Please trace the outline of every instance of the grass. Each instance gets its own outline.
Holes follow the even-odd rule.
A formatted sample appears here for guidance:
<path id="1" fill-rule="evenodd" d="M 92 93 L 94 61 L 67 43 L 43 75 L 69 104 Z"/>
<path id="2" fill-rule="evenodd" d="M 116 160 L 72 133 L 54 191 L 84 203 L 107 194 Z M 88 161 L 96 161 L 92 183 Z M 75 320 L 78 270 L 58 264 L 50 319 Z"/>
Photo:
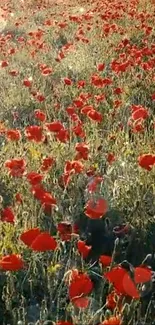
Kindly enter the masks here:
<path id="1" fill-rule="evenodd" d="M 0 153 L 0 216 L 0 279 L 0 324 L 22 325 L 35 324 L 77 325 L 118 324 L 127 325 L 154 324 L 154 295 L 155 247 L 154 243 L 155 227 L 155 90 L 155 34 L 154 25 L 155 21 L 153 1 L 132 0 L 110 1 L 49 2 L 40 4 L 35 0 L 24 3 L 13 1 L 0 5 L 7 16 L 7 24 L 3 24 L 0 39 L 1 48 L 0 55 Z M 53 126 L 48 124 L 58 120 L 56 127 L 60 129 L 53 133 Z M 26 233 L 31 229 L 44 235 L 38 239 L 39 233 Z M 21 165 L 15 166 L 14 159 L 21 159 Z M 114 269 L 118 272 L 115 279 L 111 280 Z M 50 158 L 49 166 L 45 165 L 44 158 Z M 126 260 L 130 264 L 119 264 Z M 75 232 L 75 225 L 79 228 Z"/>

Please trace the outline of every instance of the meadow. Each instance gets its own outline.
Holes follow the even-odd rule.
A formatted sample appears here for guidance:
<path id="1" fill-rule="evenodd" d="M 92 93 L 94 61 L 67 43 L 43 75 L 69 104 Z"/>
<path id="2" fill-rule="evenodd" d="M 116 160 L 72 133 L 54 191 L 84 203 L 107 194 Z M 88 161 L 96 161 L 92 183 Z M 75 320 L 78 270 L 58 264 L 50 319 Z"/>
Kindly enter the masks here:
<path id="1" fill-rule="evenodd" d="M 77 0 L 41 1 L 37 0 L 19 1 L 0 1 L 0 253 L 0 325 L 155 325 L 155 4 L 153 0 Z"/>

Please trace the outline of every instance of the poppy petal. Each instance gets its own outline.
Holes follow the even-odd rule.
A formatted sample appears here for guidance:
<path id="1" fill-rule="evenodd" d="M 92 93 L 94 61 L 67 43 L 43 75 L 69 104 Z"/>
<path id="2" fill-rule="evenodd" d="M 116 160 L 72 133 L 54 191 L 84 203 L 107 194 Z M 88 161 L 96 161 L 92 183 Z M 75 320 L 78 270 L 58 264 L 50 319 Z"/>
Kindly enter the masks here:
<path id="1" fill-rule="evenodd" d="M 87 308 L 89 304 L 90 300 L 88 297 L 81 297 L 73 300 L 74 305 L 76 305 L 76 307 L 81 308 Z"/>
<path id="2" fill-rule="evenodd" d="M 135 282 L 136 284 L 143 283 L 150 281 L 151 281 L 151 270 L 149 268 L 145 267 L 136 267 L 135 270 Z"/>
<path id="3" fill-rule="evenodd" d="M 12 254 L 10 255 L 4 256 L 0 261 L 0 269 L 4 270 L 5 271 L 17 271 L 23 268 L 24 267 L 24 263 L 20 255 Z"/>
<path id="4" fill-rule="evenodd" d="M 57 242 L 55 240 L 52 236 L 49 235 L 51 234 L 44 232 L 46 233 L 42 233 L 36 237 L 37 238 L 33 241 L 31 246 L 32 250 L 40 252 L 42 252 L 50 250 L 55 250 L 57 246 Z"/>
<path id="5" fill-rule="evenodd" d="M 105 278 L 109 280 L 114 286 L 117 292 L 121 294 L 130 296 L 133 298 L 138 299 L 140 296 L 135 284 L 134 283 L 131 279 L 129 273 L 123 268 L 119 266 L 112 269 L 112 270 L 104 274 Z"/>
<path id="6" fill-rule="evenodd" d="M 39 228 L 33 228 L 31 229 L 26 231 L 21 234 L 20 239 L 22 242 L 23 240 L 23 243 L 29 247 L 30 247 L 32 243 L 40 233 L 41 233 Z"/>

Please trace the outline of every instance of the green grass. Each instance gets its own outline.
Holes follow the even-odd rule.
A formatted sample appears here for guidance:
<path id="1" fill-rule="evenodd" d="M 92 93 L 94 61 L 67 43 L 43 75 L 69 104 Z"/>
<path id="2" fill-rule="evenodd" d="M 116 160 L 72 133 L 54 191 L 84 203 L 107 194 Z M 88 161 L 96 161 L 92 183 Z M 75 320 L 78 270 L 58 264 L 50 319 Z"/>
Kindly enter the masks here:
<path id="1" fill-rule="evenodd" d="M 114 308 L 106 306 L 108 295 L 114 288 L 102 276 L 108 271 L 126 259 L 135 267 L 139 266 L 147 254 L 152 254 L 152 260 L 147 264 L 155 271 L 154 251 L 155 207 L 155 162 L 149 167 L 142 168 L 139 163 L 139 157 L 148 153 L 155 157 L 155 101 L 153 95 L 155 91 L 155 72 L 154 68 L 155 54 L 154 5 L 149 2 L 124 0 L 116 1 L 63 3 L 58 5 L 51 3 L 38 8 L 37 1 L 23 7 L 16 2 L 6 3 L 7 12 L 11 7 L 12 15 L 8 14 L 7 23 L 1 34 L 0 69 L 0 171 L 0 275 L 1 281 L 0 324 L 7 325 L 47 324 L 44 321 L 50 319 L 58 325 L 88 325 L 107 324 L 138 325 L 137 318 L 143 324 L 154 325 L 153 282 L 150 280 L 151 290 L 146 287 L 142 298 L 136 299 L 125 289 L 127 293 L 120 297 L 117 291 L 117 300 L 121 299 L 122 309 L 117 302 Z M 90 301 L 88 308 L 78 308 L 75 302 L 70 299 L 68 277 L 75 268 L 88 275 L 95 284 L 89 295 Z M 54 237 L 58 245 L 56 249 L 38 253 L 20 240 L 21 233 L 36 227 Z M 32 192 L 32 187 L 26 176 L 31 172 L 37 172 L 43 176 L 42 187 L 56 199 L 56 206 L 52 204 L 52 209 L 46 209 L 45 198 L 37 199 Z M 108 205 L 108 212 L 95 223 L 85 214 L 85 206 L 90 199 L 97 200 L 104 197 Z M 92 255 L 99 259 L 99 255 L 112 255 L 112 265 L 105 267 L 100 263 L 93 265 L 94 259 L 83 258 L 77 248 L 78 240 L 85 240 L 87 245 L 92 245 Z M 24 159 L 26 166 L 22 177 L 11 176 L 5 164 L 8 159 Z M 63 240 L 57 228 L 62 221 L 78 224 L 79 234 L 73 234 L 68 242 Z M 5 255 L 20 254 L 25 264 L 17 271 L 8 271 L 2 262 Z M 140 105 L 148 112 L 148 116 L 139 120 L 144 129 L 140 132 L 134 130 L 135 122 L 132 118 L 132 105 Z M 61 122 L 69 135 L 65 142 L 63 138 L 56 139 L 55 133 L 47 131 L 46 124 L 55 121 Z M 31 125 L 41 126 L 45 141 L 30 141 L 26 135 L 26 127 Z M 113 228 L 121 224 L 131 225 L 131 231 L 118 240 L 113 234 Z M 103 116 L 100 122 L 91 119 L 88 114 L 82 114 L 82 108 L 88 105 L 92 107 Z M 88 144 L 88 155 L 85 159 L 77 157 L 76 145 L 82 143 Z M 113 83 L 100 87 L 93 85 L 92 77 L 97 74 L 102 79 L 110 79 Z M 44 157 L 54 157 L 54 164 L 46 171 L 42 171 L 41 167 Z M 123 72 L 114 71 L 113 65 L 115 61 L 123 64 L 129 61 L 129 67 Z M 92 192 L 88 192 L 88 186 L 98 175 L 104 179 Z M 18 141 L 9 140 L 9 130 L 18 129 L 21 135 Z M 42 74 L 38 64 L 44 64 L 53 69 L 47 77 Z M 12 209 L 14 217 L 11 223 L 3 213 L 8 206 Z M 35 112 L 39 108 L 46 116 L 46 121 L 42 122 L 35 117 Z M 67 161 L 80 163 L 80 172 L 76 171 L 75 165 L 66 170 Z M 85 135 L 77 134 L 73 128 L 79 123 Z M 41 103 L 32 93 L 36 91 L 45 97 Z M 67 107 L 73 107 L 76 115 L 71 118 L 67 112 Z M 70 183 L 65 187 L 62 177 L 70 174 Z M 24 79 L 29 79 L 33 84 L 28 88 L 23 85 Z M 97 71 L 98 63 L 105 63 L 104 71 Z M 86 83 L 84 88 L 78 88 L 78 83 L 82 79 Z M 114 161 L 108 162 L 108 154 L 114 154 Z M 22 203 L 17 202 L 16 193 L 22 196 Z M 71 79 L 71 85 L 65 85 L 64 78 Z M 103 101 L 98 102 L 96 96 L 104 95 Z M 9 75 L 12 70 L 17 71 L 17 77 Z M 64 58 L 59 61 L 57 56 L 64 52 Z M 83 101 L 80 108 L 76 106 L 77 100 Z M 68 50 L 64 49 L 67 43 L 72 43 Z M 8 66 L 2 67 L 3 62 L 8 61 Z M 115 93 L 117 88 L 123 91 L 119 94 Z M 15 54 L 10 54 L 11 48 L 15 49 Z M 95 171 L 89 177 L 90 168 Z M 66 27 L 61 26 L 66 21 Z M 36 35 L 38 29 L 42 31 Z M 139 292 L 142 297 L 141 286 Z"/>

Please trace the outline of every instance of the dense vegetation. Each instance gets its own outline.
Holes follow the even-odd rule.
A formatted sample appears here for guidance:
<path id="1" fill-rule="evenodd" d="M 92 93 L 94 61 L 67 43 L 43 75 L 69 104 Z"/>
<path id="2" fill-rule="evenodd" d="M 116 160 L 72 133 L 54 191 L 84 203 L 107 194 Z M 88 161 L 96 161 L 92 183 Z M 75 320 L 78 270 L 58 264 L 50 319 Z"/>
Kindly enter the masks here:
<path id="1" fill-rule="evenodd" d="M 56 1 L 12 1 L 1 3 L 0 38 L 0 211 L 0 325 L 50 324 L 63 325 L 155 325 L 155 161 L 155 5 L 153 1 L 131 0 Z"/>

